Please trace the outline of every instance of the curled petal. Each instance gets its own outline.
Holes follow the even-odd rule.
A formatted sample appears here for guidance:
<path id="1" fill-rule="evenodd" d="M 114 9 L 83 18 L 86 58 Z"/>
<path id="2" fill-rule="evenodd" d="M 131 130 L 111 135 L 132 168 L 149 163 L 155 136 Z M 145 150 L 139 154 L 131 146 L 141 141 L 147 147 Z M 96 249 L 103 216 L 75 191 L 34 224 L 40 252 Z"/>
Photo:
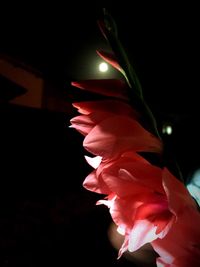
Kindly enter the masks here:
<path id="1" fill-rule="evenodd" d="M 124 100 L 128 100 L 127 93 L 127 85 L 124 81 L 117 79 L 97 79 L 93 80 L 85 80 L 77 82 L 71 82 L 72 86 L 79 87 L 77 88 L 82 89 L 90 92 L 95 93 L 106 96 L 115 97 Z"/>
<path id="2" fill-rule="evenodd" d="M 111 191 L 103 180 L 97 175 L 96 171 L 93 171 L 86 177 L 83 183 L 84 188 L 88 189 L 87 190 L 101 194 L 110 194 L 111 192 Z"/>
<path id="3" fill-rule="evenodd" d="M 156 232 L 156 234 L 159 234 L 159 237 L 162 238 L 166 235 L 172 226 L 175 220 L 175 218 L 173 214 L 168 210 L 167 204 L 166 202 L 162 200 L 158 197 L 155 203 L 148 203 L 148 202 L 143 204 L 138 208 L 135 216 L 135 220 L 145 220 L 145 219 L 152 223 L 157 227 Z"/>
<path id="4" fill-rule="evenodd" d="M 106 35 L 107 31 L 105 24 L 103 20 L 99 20 L 97 21 L 100 31 L 101 29 L 101 32 L 105 39 L 107 39 L 107 33 Z"/>
<path id="5" fill-rule="evenodd" d="M 91 130 L 84 140 L 83 145 L 88 151 L 95 155 L 103 156 L 103 159 L 116 157 L 121 154 L 127 151 L 132 151 L 139 152 L 143 151 L 150 152 L 155 152 L 160 153 L 162 150 L 162 145 L 160 141 L 150 133 L 143 128 L 137 121 L 123 116 L 117 116 L 117 115 L 104 120 Z"/>
<path id="6" fill-rule="evenodd" d="M 70 121 L 72 125 L 70 126 L 78 131 L 84 135 L 86 135 L 98 124 L 102 121 L 108 118 L 113 116 L 113 113 L 109 112 L 101 111 L 92 112 L 92 113 L 88 115 L 83 115 L 77 116 L 71 119 Z"/>
<path id="7" fill-rule="evenodd" d="M 138 200 L 140 199 L 139 196 L 139 194 L 144 195 L 149 193 L 149 188 L 148 188 L 144 186 L 140 183 L 134 182 L 132 178 L 132 175 L 126 171 L 126 174 L 124 175 L 120 173 L 119 176 L 114 174 L 115 173 L 109 173 L 109 169 L 107 170 L 103 170 L 102 175 L 102 177 L 105 182 L 112 192 L 115 192 L 116 195 L 120 197 L 130 197 L 130 201 L 132 201 L 133 202 L 135 194 L 138 198 Z"/>
<path id="8" fill-rule="evenodd" d="M 123 71 L 118 62 L 117 61 L 117 60 L 114 54 L 112 53 L 107 52 L 102 50 L 98 50 L 97 53 L 100 57 L 116 69 L 121 72 L 123 72 Z"/>
<path id="9" fill-rule="evenodd" d="M 152 242 L 152 245 L 154 249 L 160 256 L 164 262 L 168 263 L 175 262 L 179 262 L 180 259 L 184 259 L 183 263 L 176 266 L 185 266 L 185 267 L 189 266 L 193 259 L 200 259 L 200 243 L 199 245 L 200 235 L 199 229 L 200 221 L 200 215 L 198 211 L 192 208 L 188 207 L 181 212 L 178 216 L 176 221 L 171 228 L 168 234 L 162 239 L 158 239 Z M 199 266 L 197 265 L 191 265 L 194 266 Z M 179 201 L 178 199 L 175 201 Z"/>
<path id="10" fill-rule="evenodd" d="M 129 242 L 129 236 L 127 235 L 125 235 L 125 238 L 123 243 L 119 251 L 118 256 L 118 260 L 123 254 L 123 253 L 127 251 L 128 250 Z"/>
<path id="11" fill-rule="evenodd" d="M 126 233 L 124 234 L 130 233 L 131 229 L 132 229 L 134 221 L 133 220 L 137 207 L 141 205 L 141 203 L 136 199 L 138 198 L 128 198 L 124 199 L 120 198 L 114 193 L 112 199 L 109 194 L 109 200 L 100 201 L 102 202 L 100 203 L 105 205 L 109 208 L 111 216 L 116 225 L 120 228 L 121 232 Z"/>
<path id="12" fill-rule="evenodd" d="M 102 157 L 98 156 L 92 158 L 87 156 L 85 156 L 87 163 L 95 169 L 95 171 L 87 177 L 84 183 L 84 187 L 90 187 L 89 190 L 94 191 L 93 186 L 95 179 L 95 188 L 99 187 L 98 192 L 106 192 L 104 187 L 101 191 L 101 186 L 105 187 L 105 183 L 108 189 L 109 188 L 108 192 L 115 192 L 117 195 L 122 196 L 132 194 L 137 194 L 137 192 L 145 192 L 144 186 L 137 183 L 133 183 L 133 179 L 132 175 L 131 178 L 123 177 L 123 174 L 120 173 L 119 172 L 119 166 L 127 163 L 127 160 L 131 166 L 134 165 L 134 162 L 140 162 L 149 165 L 149 163 L 140 156 L 134 153 L 129 152 L 124 154 L 116 161 L 102 161 Z M 147 193 L 150 189 L 146 189 Z M 118 178 L 118 173 L 120 174 Z"/>
<path id="13" fill-rule="evenodd" d="M 157 227 L 152 223 L 147 220 L 140 220 L 135 223 L 133 228 L 131 232 L 129 237 L 129 241 L 128 250 L 131 252 L 135 251 L 144 245 L 144 244 L 149 243 L 158 238 L 159 236 L 156 232 Z"/>
<path id="14" fill-rule="evenodd" d="M 152 199 L 150 193 L 163 194 L 164 192 L 163 188 L 162 187 L 159 183 L 160 177 L 159 172 L 156 171 L 158 170 L 153 171 L 149 168 L 146 169 L 150 171 L 149 176 L 144 176 L 148 173 L 142 172 L 137 177 L 137 166 L 133 161 L 132 165 L 130 162 L 130 170 L 120 168 L 120 170 L 118 165 L 112 167 L 107 170 L 106 169 L 102 171 L 102 176 L 104 180 L 111 190 L 116 193 L 119 197 L 124 197 L 136 195 L 138 198 L 138 200 L 147 201 L 152 201 Z M 144 168 L 146 166 L 144 165 L 140 165 Z"/>
<path id="15" fill-rule="evenodd" d="M 194 200 L 192 198 L 185 185 L 172 175 L 167 168 L 163 168 L 163 175 L 162 179 L 164 188 L 167 196 L 170 210 L 175 214 L 179 214 L 187 208 L 192 208 L 196 209 L 196 204 Z"/>
<path id="16" fill-rule="evenodd" d="M 70 120 L 71 124 L 70 128 L 74 128 L 78 131 L 85 136 L 86 135 L 91 131 L 95 124 L 94 123 L 90 117 L 88 116 L 82 115 L 74 117 Z"/>
<path id="17" fill-rule="evenodd" d="M 73 103 L 73 106 L 78 109 L 78 112 L 84 115 L 88 115 L 93 112 L 100 111 L 108 112 L 110 113 L 128 116 L 135 118 L 139 117 L 138 113 L 128 104 L 124 102 L 117 100 L 113 99 L 111 100 L 107 99 L 105 100 L 96 101 L 92 101 L 86 102 L 87 101 L 81 102 Z"/>

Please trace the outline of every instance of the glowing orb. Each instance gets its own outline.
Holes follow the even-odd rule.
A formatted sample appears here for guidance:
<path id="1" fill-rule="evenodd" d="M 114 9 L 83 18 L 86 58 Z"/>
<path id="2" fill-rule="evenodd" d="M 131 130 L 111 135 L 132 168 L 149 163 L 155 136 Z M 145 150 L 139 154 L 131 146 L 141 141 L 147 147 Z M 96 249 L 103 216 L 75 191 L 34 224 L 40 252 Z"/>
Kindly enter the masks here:
<path id="1" fill-rule="evenodd" d="M 108 71 L 108 64 L 104 62 L 103 62 L 99 64 L 99 70 L 100 72 L 104 72 Z"/>

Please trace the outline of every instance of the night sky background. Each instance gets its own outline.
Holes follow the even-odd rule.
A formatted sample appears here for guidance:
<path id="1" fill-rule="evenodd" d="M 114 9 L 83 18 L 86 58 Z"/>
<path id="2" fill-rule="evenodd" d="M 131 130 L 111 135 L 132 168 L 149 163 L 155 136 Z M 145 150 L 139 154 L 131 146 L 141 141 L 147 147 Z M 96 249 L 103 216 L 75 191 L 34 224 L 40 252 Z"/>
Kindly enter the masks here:
<path id="1" fill-rule="evenodd" d="M 104 207 L 94 205 L 100 196 L 82 189 L 82 182 L 90 170 L 83 158 L 85 152 L 82 148 L 82 138 L 76 131 L 68 128 L 70 119 L 75 113 L 70 104 L 76 96 L 70 84 L 72 80 L 95 78 L 103 78 L 96 70 L 99 59 L 96 53 L 97 49 L 111 50 L 97 26 L 97 19 L 101 17 L 102 8 L 70 7 L 60 8 L 53 6 L 44 10 L 37 6 L 29 6 L 22 10 L 12 8 L 2 12 L 0 27 L 0 54 L 12 57 L 36 69 L 57 88 L 66 102 L 68 112 L 60 112 L 16 106 L 3 102 L 1 106 L 0 121 L 1 128 L 0 139 L 1 154 L 0 179 L 0 266 L 46 266 L 50 264 L 57 266 L 75 266 L 79 263 L 98 266 L 134 266 L 124 259 L 117 260 L 117 253 L 112 247 L 108 239 L 107 231 L 111 221 L 108 210 Z M 199 157 L 200 144 L 199 137 L 199 20 L 196 7 L 191 5 L 171 6 L 139 6 L 133 3 L 133 5 L 108 8 L 117 23 L 119 38 L 137 72 L 143 88 L 144 97 L 155 115 L 160 131 L 164 123 L 170 122 L 174 130 L 171 136 L 162 136 L 169 151 L 177 160 L 185 180 L 200 166 Z M 104 78 L 119 77 L 117 72 L 112 69 Z"/>

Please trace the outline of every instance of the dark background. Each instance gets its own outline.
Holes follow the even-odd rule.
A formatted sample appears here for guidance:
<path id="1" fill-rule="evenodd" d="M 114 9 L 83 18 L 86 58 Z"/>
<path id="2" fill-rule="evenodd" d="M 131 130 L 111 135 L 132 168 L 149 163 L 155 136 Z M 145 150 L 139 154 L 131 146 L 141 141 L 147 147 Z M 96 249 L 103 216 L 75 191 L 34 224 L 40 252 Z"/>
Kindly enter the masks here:
<path id="1" fill-rule="evenodd" d="M 73 130 L 68 128 L 70 118 L 75 114 L 74 110 L 69 108 L 68 112 L 59 112 L 12 105 L 3 101 L 0 115 L 1 133 L 0 137 L 1 159 L 1 180 L 0 245 L 0 266 L 42 266 L 52 264 L 61 266 L 81 264 L 128 266 L 128 262 L 123 259 L 116 260 L 117 252 L 111 247 L 107 235 L 107 230 L 111 221 L 108 210 L 104 207 L 94 205 L 100 196 L 82 189 L 82 182 L 90 170 L 83 158 L 82 137 Z M 186 180 L 199 165 L 199 97 L 199 44 L 198 35 L 199 19 L 194 6 L 150 6 L 138 6 L 108 8 L 118 24 L 119 37 L 136 69 L 143 87 L 145 98 L 155 115 L 160 129 L 165 122 L 171 122 L 174 133 L 170 136 L 163 136 L 164 140 L 179 164 Z M 42 73 L 43 77 L 53 83 L 64 98 L 68 107 L 73 98 L 73 90 L 70 84 L 71 80 L 101 77 L 95 69 L 95 62 L 99 60 L 95 51 L 101 48 L 110 49 L 99 30 L 96 21 L 101 15 L 101 8 L 92 7 L 89 9 L 84 7 L 59 9 L 53 7 L 42 10 L 38 7 L 29 6 L 20 11 L 14 8 L 2 11 L 0 53 L 26 63 Z M 116 77 L 114 70 L 107 77 Z"/>

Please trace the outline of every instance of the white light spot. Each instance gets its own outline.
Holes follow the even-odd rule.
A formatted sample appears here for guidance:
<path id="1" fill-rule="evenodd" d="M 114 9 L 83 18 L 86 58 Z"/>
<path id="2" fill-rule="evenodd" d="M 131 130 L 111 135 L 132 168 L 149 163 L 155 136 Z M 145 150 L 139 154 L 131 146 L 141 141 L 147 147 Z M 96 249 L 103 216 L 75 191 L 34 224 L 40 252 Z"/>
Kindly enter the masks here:
<path id="1" fill-rule="evenodd" d="M 171 125 L 164 125 L 162 129 L 162 133 L 164 134 L 171 135 L 173 130 Z"/>
<path id="2" fill-rule="evenodd" d="M 108 64 L 104 62 L 103 62 L 99 64 L 99 70 L 100 72 L 104 72 L 108 71 Z"/>

